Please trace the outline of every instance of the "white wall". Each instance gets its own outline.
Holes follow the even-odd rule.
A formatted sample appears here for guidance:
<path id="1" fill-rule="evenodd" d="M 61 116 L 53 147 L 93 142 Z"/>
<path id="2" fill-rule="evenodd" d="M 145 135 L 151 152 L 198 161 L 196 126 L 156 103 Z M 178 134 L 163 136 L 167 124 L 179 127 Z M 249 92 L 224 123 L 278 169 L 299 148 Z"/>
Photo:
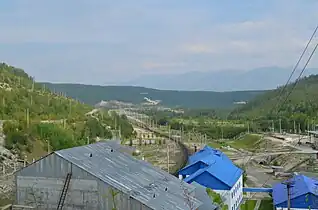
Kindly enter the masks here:
<path id="1" fill-rule="evenodd" d="M 228 205 L 229 209 L 230 210 L 235 210 L 239 209 L 239 207 L 242 201 L 243 197 L 243 178 L 242 174 L 230 191 L 218 190 L 216 190 L 214 191 L 222 195 L 222 198 L 225 204 Z"/>
<path id="2" fill-rule="evenodd" d="M 226 190 L 217 190 L 211 189 L 222 196 L 222 199 L 225 205 L 228 205 L 229 209 L 230 210 L 235 210 L 239 209 L 239 207 L 242 201 L 243 197 L 243 175 L 240 176 L 240 177 L 231 189 L 230 191 Z M 178 176 L 180 177 L 178 178 L 182 180 L 182 176 Z"/>

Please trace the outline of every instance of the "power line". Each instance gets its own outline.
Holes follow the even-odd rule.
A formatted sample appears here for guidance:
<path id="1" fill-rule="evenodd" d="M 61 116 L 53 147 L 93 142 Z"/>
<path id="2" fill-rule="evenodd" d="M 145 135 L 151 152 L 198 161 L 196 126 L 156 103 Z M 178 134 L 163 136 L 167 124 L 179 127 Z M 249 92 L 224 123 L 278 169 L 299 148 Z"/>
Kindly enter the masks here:
<path id="1" fill-rule="evenodd" d="M 288 80 L 283 89 L 280 93 L 278 97 L 279 97 L 276 104 L 270 111 L 270 115 L 272 114 L 275 109 L 276 109 L 280 102 L 280 98 L 282 97 L 283 90 L 284 91 L 288 85 L 289 82 L 297 68 L 304 55 L 307 50 L 309 45 L 313 39 L 318 29 L 318 25 L 317 25 L 312 35 L 306 45 L 305 48 L 301 54 L 301 55 L 296 64 Z M 277 112 L 278 114 L 282 106 L 282 104 L 286 103 L 287 100 L 290 95 L 296 86 L 300 79 L 307 66 L 316 50 L 318 46 L 318 42 L 315 47 L 309 57 L 299 76 L 292 87 L 291 91 L 287 95 L 285 99 L 279 108 Z M 244 169 L 245 167 L 251 159 L 252 159 L 253 155 L 251 155 L 244 165 Z M 264 186 L 269 180 L 268 178 L 265 183 L 261 186 Z M 265 133 L 264 133 L 261 138 L 263 138 L 265 137 Z M 223 196 L 227 193 L 225 192 L 220 196 Z M 247 156 L 247 154 L 244 159 L 244 161 Z M 256 194 L 254 192 L 254 195 L 250 197 L 252 197 Z M 291 153 L 287 154 L 290 155 L 290 154 Z M 238 168 L 237 171 L 239 170 Z"/>
<path id="2" fill-rule="evenodd" d="M 293 70 L 288 79 L 286 83 L 282 89 L 281 90 L 279 94 L 280 95 L 282 95 L 285 90 L 287 87 L 292 77 L 296 70 L 299 65 L 299 64 L 308 48 L 316 33 L 318 29 L 318 25 L 317 25 L 314 31 L 306 45 L 306 47 L 304 49 L 297 62 L 293 69 Z M 276 108 L 280 101 L 278 100 L 276 105 L 275 108 Z"/>
<path id="3" fill-rule="evenodd" d="M 306 62 L 298 78 L 295 82 L 293 86 L 292 87 L 291 91 L 289 93 L 286 97 L 283 103 L 284 104 L 287 100 L 290 95 L 296 86 L 300 79 L 307 66 L 315 52 L 318 46 L 318 41 L 314 48 Z M 270 179 L 269 177 L 263 184 L 262 186 L 266 185 L 267 183 Z M 287 158 L 288 157 L 292 154 L 293 150 L 292 150 L 287 154 Z M 249 198 L 251 199 L 255 194 L 255 193 Z M 281 104 L 280 109 L 282 106 Z"/>

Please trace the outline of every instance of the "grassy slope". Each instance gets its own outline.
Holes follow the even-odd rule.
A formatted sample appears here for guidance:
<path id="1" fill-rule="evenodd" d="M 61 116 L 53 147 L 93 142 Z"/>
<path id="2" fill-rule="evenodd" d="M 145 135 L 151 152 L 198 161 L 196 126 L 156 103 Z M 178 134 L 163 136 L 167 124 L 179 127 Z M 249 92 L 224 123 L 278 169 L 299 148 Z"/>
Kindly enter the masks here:
<path id="1" fill-rule="evenodd" d="M 91 104 L 95 104 L 102 100 L 118 100 L 138 104 L 144 102 L 144 97 L 148 97 L 154 100 L 162 100 L 162 104 L 166 106 L 173 107 L 180 106 L 190 108 L 225 108 L 232 107 L 234 102 L 239 101 L 247 101 L 253 98 L 257 95 L 263 93 L 263 91 L 248 91 L 226 92 L 198 91 L 184 91 L 160 90 L 140 87 L 124 86 L 100 86 L 76 84 L 58 84 L 44 83 L 49 89 L 59 92 L 63 92 L 72 97 L 77 98 L 86 103 Z"/>
<path id="2" fill-rule="evenodd" d="M 123 136 L 127 137 L 132 133 L 132 126 L 118 116 L 109 116 L 106 111 L 103 116 L 97 115 L 94 117 L 88 117 L 84 115 L 93 108 L 92 107 L 81 103 L 71 98 L 67 98 L 61 95 L 52 93 L 49 89 L 42 88 L 42 85 L 37 83 L 22 70 L 4 64 L 0 64 L 0 120 L 7 120 L 4 125 L 4 132 L 6 136 L 5 142 L 5 146 L 9 149 L 16 152 L 21 155 L 27 155 L 28 159 L 37 158 L 46 153 L 47 149 L 47 145 L 46 140 L 49 140 L 51 148 L 55 150 L 80 145 L 87 142 L 87 136 L 93 142 L 96 136 L 107 138 L 111 136 L 110 130 L 105 127 L 109 126 L 113 129 L 115 126 L 115 121 L 121 126 Z M 50 123 L 42 123 L 47 120 L 52 121 L 57 120 L 58 122 Z M 66 119 L 65 123 L 59 122 L 62 119 Z M 114 121 L 114 117 L 119 118 Z M 29 112 L 29 118 L 26 116 Z"/>
<path id="3" fill-rule="evenodd" d="M 300 80 L 286 102 L 287 103 L 282 103 L 283 99 L 279 104 L 284 104 L 281 108 L 279 114 L 288 117 L 296 117 L 297 115 L 301 115 L 313 117 L 317 117 L 318 103 L 318 75 L 311 75 L 313 76 L 306 77 Z M 283 98 L 284 100 L 287 95 L 292 89 L 293 84 L 290 84 L 284 92 L 283 97 L 279 97 L 279 93 L 281 92 L 281 88 L 276 89 L 265 93 L 258 96 L 253 100 L 249 103 L 244 106 L 233 111 L 229 116 L 235 117 L 235 116 L 252 118 L 261 117 L 268 117 L 270 111 L 273 109 L 276 114 L 278 109 L 274 109 L 274 108 L 278 101 Z"/>

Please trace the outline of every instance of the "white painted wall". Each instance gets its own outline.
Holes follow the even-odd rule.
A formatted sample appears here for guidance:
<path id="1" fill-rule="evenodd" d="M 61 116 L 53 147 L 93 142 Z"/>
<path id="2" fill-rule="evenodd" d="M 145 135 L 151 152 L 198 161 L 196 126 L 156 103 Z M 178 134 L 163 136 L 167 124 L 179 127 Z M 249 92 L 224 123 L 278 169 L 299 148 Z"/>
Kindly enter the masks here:
<path id="1" fill-rule="evenodd" d="M 235 184 L 229 191 L 219 190 L 215 190 L 215 192 L 219 193 L 222 197 L 224 204 L 228 205 L 229 209 L 230 210 L 235 210 L 239 209 L 239 207 L 242 201 L 243 197 L 243 177 L 242 174 Z"/>
<path id="2" fill-rule="evenodd" d="M 239 209 L 239 207 L 242 201 L 243 197 L 243 175 L 240 176 L 240 177 L 231 189 L 232 190 L 217 190 L 211 189 L 222 196 L 222 199 L 225 205 L 228 205 L 229 209 L 230 210 L 235 210 Z M 180 174 L 179 179 L 182 180 L 182 176 Z M 187 176 L 188 178 L 188 175 Z"/>

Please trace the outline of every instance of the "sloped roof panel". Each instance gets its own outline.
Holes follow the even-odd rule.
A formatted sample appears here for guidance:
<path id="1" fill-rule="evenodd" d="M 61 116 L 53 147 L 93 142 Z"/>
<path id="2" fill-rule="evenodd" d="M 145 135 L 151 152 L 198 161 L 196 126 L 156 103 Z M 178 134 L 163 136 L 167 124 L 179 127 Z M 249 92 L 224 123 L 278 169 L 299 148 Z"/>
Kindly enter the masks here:
<path id="1" fill-rule="evenodd" d="M 152 209 L 180 210 L 187 209 L 186 198 L 184 193 L 185 189 L 189 192 L 194 191 L 194 187 L 183 182 L 182 185 L 180 180 L 166 172 L 154 167 L 147 162 L 138 160 L 127 154 L 118 151 L 105 142 L 101 142 L 99 143 L 57 151 L 54 153 L 86 171 L 99 179 L 139 201 Z M 193 203 L 195 207 L 199 207 L 202 203 L 198 200 L 193 198 Z"/>
<path id="2" fill-rule="evenodd" d="M 233 163 L 224 153 L 218 150 L 212 148 L 208 146 L 205 146 L 204 148 L 196 153 L 189 157 L 189 165 L 194 164 L 198 162 L 198 161 L 202 161 L 209 166 L 203 169 L 219 180 L 227 185 L 231 188 L 235 184 L 242 174 L 243 170 L 239 168 L 235 165 Z"/>
<path id="3" fill-rule="evenodd" d="M 314 195 L 318 196 L 318 182 L 316 179 L 312 178 L 302 175 L 297 175 L 292 178 L 288 180 L 285 181 L 286 183 L 289 182 L 292 184 L 291 191 L 291 200 L 303 195 L 310 193 Z M 275 205 L 277 205 L 283 203 L 288 200 L 287 199 L 287 188 L 286 184 L 283 183 L 279 183 L 273 186 L 273 200 Z"/>

